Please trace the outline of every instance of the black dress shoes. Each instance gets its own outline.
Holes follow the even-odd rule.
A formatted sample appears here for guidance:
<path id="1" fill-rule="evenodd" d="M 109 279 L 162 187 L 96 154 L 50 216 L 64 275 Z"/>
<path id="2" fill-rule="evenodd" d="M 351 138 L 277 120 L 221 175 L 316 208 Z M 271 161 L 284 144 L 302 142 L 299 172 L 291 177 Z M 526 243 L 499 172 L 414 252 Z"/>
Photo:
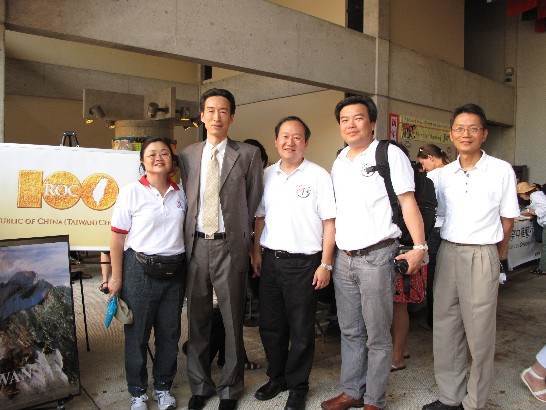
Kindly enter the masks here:
<path id="1" fill-rule="evenodd" d="M 305 401 L 307 393 L 306 391 L 290 390 L 289 396 L 285 405 L 284 410 L 305 410 Z"/>
<path id="2" fill-rule="evenodd" d="M 278 383 L 271 379 L 269 381 L 258 389 L 255 394 L 255 398 L 262 401 L 269 400 L 277 396 L 281 392 L 286 390 L 286 385 Z"/>
<path id="3" fill-rule="evenodd" d="M 200 410 L 204 407 L 206 402 L 208 398 L 207 396 L 197 395 L 192 395 L 188 403 L 188 410 Z"/>
<path id="4" fill-rule="evenodd" d="M 218 410 L 235 410 L 237 406 L 237 400 L 233 399 L 220 399 Z"/>
<path id="5" fill-rule="evenodd" d="M 464 410 L 464 408 L 462 404 L 456 406 L 448 405 L 443 403 L 439 400 L 436 401 L 423 406 L 421 410 Z"/>

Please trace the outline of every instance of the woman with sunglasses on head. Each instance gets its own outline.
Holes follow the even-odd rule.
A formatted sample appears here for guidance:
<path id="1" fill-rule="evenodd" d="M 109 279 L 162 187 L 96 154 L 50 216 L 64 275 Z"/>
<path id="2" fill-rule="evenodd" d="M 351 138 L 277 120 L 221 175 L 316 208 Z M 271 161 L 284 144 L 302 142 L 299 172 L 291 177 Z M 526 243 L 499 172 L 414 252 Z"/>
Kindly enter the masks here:
<path id="1" fill-rule="evenodd" d="M 145 141 L 140 152 L 140 167 L 144 174 L 140 179 L 121 188 L 115 205 L 111 222 L 112 235 L 110 245 L 112 272 L 107 288 L 111 297 L 119 293 L 133 313 L 134 323 L 124 325 L 125 337 L 125 369 L 132 410 L 147 410 L 147 397 L 148 379 L 146 363 L 147 346 L 152 328 L 155 336 L 155 357 L 153 363 L 153 399 L 157 401 L 159 410 L 176 409 L 176 400 L 169 391 L 176 373 L 178 348 L 181 331 L 181 313 L 186 281 L 185 252 L 183 237 L 183 228 L 186 211 L 186 199 L 182 188 L 170 180 L 176 171 L 178 163 L 167 138 L 152 137 Z"/>
<path id="2" fill-rule="evenodd" d="M 440 231 L 443 221 L 443 216 L 437 215 L 435 225 L 427 241 L 428 245 L 429 262 L 427 270 L 427 286 L 426 290 L 427 306 L 427 321 L 426 326 L 431 332 L 433 327 L 433 286 L 437 253 L 441 242 Z M 433 144 L 428 144 L 419 148 L 417 158 L 422 167 L 427 174 L 427 177 L 433 181 L 436 187 L 437 185 L 438 175 L 441 168 L 451 162 L 446 153 L 439 147 Z"/>

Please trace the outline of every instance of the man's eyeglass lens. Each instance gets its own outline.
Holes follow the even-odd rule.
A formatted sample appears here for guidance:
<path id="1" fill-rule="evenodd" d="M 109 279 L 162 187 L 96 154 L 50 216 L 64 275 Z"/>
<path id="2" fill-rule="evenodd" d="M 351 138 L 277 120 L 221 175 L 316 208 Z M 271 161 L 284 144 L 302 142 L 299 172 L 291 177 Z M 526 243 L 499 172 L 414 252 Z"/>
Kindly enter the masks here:
<path id="1" fill-rule="evenodd" d="M 475 126 L 473 126 L 468 128 L 460 127 L 454 128 L 451 130 L 455 133 L 454 134 L 460 135 L 464 134 L 465 130 L 469 132 L 469 134 L 474 135 L 478 134 L 483 128 Z"/>

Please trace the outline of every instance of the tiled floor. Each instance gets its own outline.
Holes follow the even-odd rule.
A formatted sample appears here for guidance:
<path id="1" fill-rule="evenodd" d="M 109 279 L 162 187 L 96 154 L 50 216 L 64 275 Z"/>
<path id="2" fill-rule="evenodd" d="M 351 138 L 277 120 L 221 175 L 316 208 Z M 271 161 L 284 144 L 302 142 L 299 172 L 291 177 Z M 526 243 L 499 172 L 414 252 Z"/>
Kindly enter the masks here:
<path id="1" fill-rule="evenodd" d="M 520 372 L 534 361 L 534 355 L 546 342 L 546 277 L 529 274 L 530 267 L 524 267 L 508 274 L 508 283 L 501 286 L 499 293 L 497 344 L 495 378 L 488 405 L 488 409 L 538 409 L 546 407 L 532 396 L 519 379 Z M 116 320 L 107 331 L 104 327 L 104 314 L 106 307 L 106 296 L 97 291 L 100 281 L 100 272 L 97 265 L 84 265 L 79 268 L 95 277 L 83 281 L 89 335 L 90 351 L 86 351 L 79 281 L 74 284 L 74 298 L 76 314 L 80 366 L 81 394 L 66 405 L 66 409 L 129 409 L 129 403 L 125 380 L 123 360 L 123 327 Z M 424 318 L 425 308 L 412 313 L 409 340 L 411 358 L 407 360 L 407 369 L 391 374 L 387 393 L 388 409 L 420 409 L 422 405 L 437 399 L 437 391 L 433 374 L 432 333 L 420 326 Z M 338 333 L 329 331 L 324 341 L 318 335 L 315 362 L 310 381 L 310 390 L 307 401 L 307 409 L 320 409 L 320 402 L 339 394 L 340 351 Z M 288 393 L 286 392 L 267 402 L 257 401 L 253 396 L 257 388 L 267 380 L 265 373 L 266 362 L 257 327 L 245 327 L 245 345 L 250 359 L 262 365 L 262 369 L 245 372 L 245 392 L 239 403 L 239 409 L 283 409 Z M 185 355 L 179 354 L 178 373 L 172 390 L 179 404 L 178 408 L 185 409 L 190 395 L 185 369 L 186 364 Z M 212 397 L 204 409 L 217 409 L 218 397 Z M 158 406 L 152 401 L 148 407 L 154 410 Z M 186 330 L 186 320 L 183 314 L 183 329 Z"/>

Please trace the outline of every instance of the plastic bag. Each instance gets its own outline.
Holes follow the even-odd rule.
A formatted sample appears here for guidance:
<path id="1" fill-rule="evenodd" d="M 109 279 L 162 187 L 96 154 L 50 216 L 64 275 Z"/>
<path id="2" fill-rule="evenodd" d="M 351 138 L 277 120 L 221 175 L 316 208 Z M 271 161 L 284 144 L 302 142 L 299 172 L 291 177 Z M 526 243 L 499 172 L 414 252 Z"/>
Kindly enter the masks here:
<path id="1" fill-rule="evenodd" d="M 107 307 L 105 323 L 106 328 L 108 329 L 112 320 L 112 319 L 115 315 L 117 310 L 117 296 L 113 295 L 115 296 L 111 297 L 108 303 Z"/>

